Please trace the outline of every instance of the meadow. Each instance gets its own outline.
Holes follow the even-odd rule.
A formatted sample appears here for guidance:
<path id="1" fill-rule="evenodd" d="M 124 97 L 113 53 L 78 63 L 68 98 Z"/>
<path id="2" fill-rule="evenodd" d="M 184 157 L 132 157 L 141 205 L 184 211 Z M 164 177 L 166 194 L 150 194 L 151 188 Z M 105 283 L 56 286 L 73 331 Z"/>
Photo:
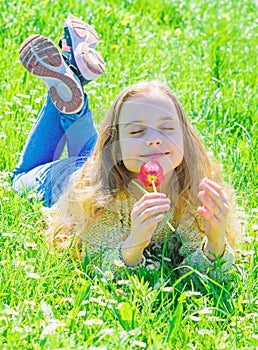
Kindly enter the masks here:
<path id="1" fill-rule="evenodd" d="M 78 1 L 0 0 L 0 11 L 2 15 L 0 38 L 0 149 L 0 271 L 0 348 L 5 350 L 18 349 L 175 349 L 258 349 L 257 317 L 257 226 L 257 108 L 256 87 L 257 80 L 256 51 L 257 6 L 253 0 L 172 0 Z M 174 281 L 164 265 L 154 271 L 127 272 L 121 279 L 112 279 L 112 275 L 100 270 L 92 271 L 90 264 L 73 259 L 66 253 L 49 254 L 42 233 L 44 226 L 41 211 L 41 203 L 35 201 L 31 193 L 28 199 L 13 192 L 9 175 L 18 162 L 25 140 L 44 102 L 46 88 L 38 79 L 25 71 L 19 60 L 19 45 L 31 34 L 38 33 L 47 36 L 57 43 L 62 34 L 63 25 L 68 12 L 82 18 L 95 27 L 101 38 L 98 48 L 106 62 L 106 73 L 84 88 L 89 96 L 95 120 L 99 124 L 115 97 L 122 88 L 137 81 L 157 79 L 166 82 L 175 92 L 190 119 L 202 136 L 208 149 L 223 168 L 224 178 L 235 188 L 237 203 L 237 220 L 242 230 L 242 240 L 237 248 L 235 271 L 231 283 L 221 285 L 200 275 L 198 284 L 186 285 L 179 279 Z"/>

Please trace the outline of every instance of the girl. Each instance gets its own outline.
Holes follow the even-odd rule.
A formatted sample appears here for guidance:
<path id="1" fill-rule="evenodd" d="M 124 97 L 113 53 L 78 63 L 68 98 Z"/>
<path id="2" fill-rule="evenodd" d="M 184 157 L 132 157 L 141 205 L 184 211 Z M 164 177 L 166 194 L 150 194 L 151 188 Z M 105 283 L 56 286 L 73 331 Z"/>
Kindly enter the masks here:
<path id="1" fill-rule="evenodd" d="M 230 205 L 218 171 L 208 157 L 200 139 L 190 123 L 173 92 L 165 85 L 159 82 L 142 82 L 128 87 L 118 95 L 102 124 L 96 145 L 96 133 L 88 107 L 87 98 L 81 91 L 77 79 L 63 61 L 53 43 L 45 38 L 37 37 L 37 42 L 30 37 L 25 60 L 23 59 L 24 45 L 21 50 L 22 61 L 26 69 L 38 76 L 50 87 L 47 102 L 27 142 L 23 156 L 14 176 L 14 187 L 21 191 L 23 187 L 36 189 L 46 206 L 51 208 L 45 210 L 49 223 L 47 238 L 49 245 L 64 249 L 71 247 L 79 248 L 91 258 L 99 256 L 103 269 L 119 266 L 137 267 L 148 262 L 150 256 L 162 256 L 166 250 L 165 259 L 184 273 L 189 266 L 220 281 L 227 281 L 234 259 L 233 249 L 236 239 L 229 216 Z M 100 56 L 96 56 L 95 50 L 86 65 L 85 52 L 95 48 L 90 45 L 88 25 L 69 15 L 66 39 L 69 65 L 73 61 L 74 71 L 88 81 L 103 72 L 103 62 Z M 135 183 L 142 165 L 150 160 L 158 162 L 163 170 L 164 180 L 154 192 L 153 187 L 147 187 L 144 196 Z M 95 76 L 88 77 L 81 71 L 97 61 L 100 68 Z M 68 144 L 68 159 L 59 160 L 66 139 Z M 80 52 L 80 68 L 78 64 L 78 45 L 83 44 L 85 49 Z M 44 69 L 35 70 L 39 64 L 48 70 L 44 77 L 39 73 Z M 77 21 L 84 30 L 84 35 L 78 36 Z M 164 214 L 174 228 L 174 233 L 164 219 Z M 59 65 L 54 64 L 53 52 L 57 58 Z"/>

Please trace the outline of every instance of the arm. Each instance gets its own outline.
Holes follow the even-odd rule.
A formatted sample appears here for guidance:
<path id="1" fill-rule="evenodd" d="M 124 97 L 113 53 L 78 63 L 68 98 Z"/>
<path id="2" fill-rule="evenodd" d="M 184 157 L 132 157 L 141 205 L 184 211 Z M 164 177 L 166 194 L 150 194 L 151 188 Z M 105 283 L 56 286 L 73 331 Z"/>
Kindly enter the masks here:
<path id="1" fill-rule="evenodd" d="M 229 207 L 226 196 L 221 186 L 209 179 L 204 179 L 200 185 L 199 198 L 203 204 L 197 209 L 204 222 L 205 230 L 205 238 L 199 231 L 197 225 L 193 223 L 190 229 L 186 229 L 182 226 L 179 226 L 179 232 L 182 239 L 185 243 L 186 249 L 180 251 L 185 258 L 183 265 L 187 264 L 197 269 L 201 272 L 209 275 L 213 278 L 219 281 L 227 281 L 230 277 L 229 271 L 233 268 L 234 258 L 234 252 L 227 242 L 226 237 L 226 224 Z"/>
<path id="2" fill-rule="evenodd" d="M 203 250 L 206 256 L 212 261 L 214 261 L 216 257 L 220 257 L 223 253 L 225 249 L 226 241 L 226 231 L 227 215 L 229 210 L 229 206 L 228 201 L 222 187 L 215 182 L 209 179 L 205 178 L 200 185 L 199 199 L 201 200 L 202 204 L 198 209 L 199 214 L 203 217 L 205 225 L 205 231 L 206 239 L 204 245 Z"/>
<path id="3" fill-rule="evenodd" d="M 124 261 L 128 266 L 135 266 L 139 265 L 142 261 L 143 251 L 150 243 L 152 236 L 156 229 L 159 222 L 163 220 L 165 216 L 161 213 L 170 209 L 170 199 L 166 197 L 166 195 L 162 193 L 152 193 L 148 193 L 142 196 L 140 200 L 136 202 L 131 213 L 131 225 L 130 234 L 122 244 L 121 247 L 121 254 Z"/>
<path id="4" fill-rule="evenodd" d="M 212 256 L 211 260 L 204 252 L 205 239 L 203 239 L 203 234 L 197 230 L 197 228 L 190 230 L 180 226 L 178 228 L 178 233 L 181 238 L 185 243 L 180 249 L 179 253 L 184 259 L 179 270 L 180 275 L 186 274 L 189 270 L 188 268 L 184 268 L 184 266 L 189 266 L 193 268 L 219 282 L 228 282 L 231 278 L 230 272 L 234 267 L 234 257 L 235 259 L 234 251 L 226 241 L 225 247 L 223 252 L 221 256 L 219 257 Z"/>
<path id="5" fill-rule="evenodd" d="M 158 224 L 164 217 L 161 212 L 170 210 L 170 201 L 165 194 L 159 193 L 147 193 L 137 202 L 132 198 L 126 198 L 121 195 L 118 202 L 120 202 L 115 212 L 108 209 L 103 209 L 102 213 L 86 228 L 81 236 L 88 256 L 90 260 L 99 256 L 101 263 L 102 270 L 114 269 L 118 266 L 136 267 L 141 264 L 143 257 L 143 251 L 149 244 L 153 234 Z"/>

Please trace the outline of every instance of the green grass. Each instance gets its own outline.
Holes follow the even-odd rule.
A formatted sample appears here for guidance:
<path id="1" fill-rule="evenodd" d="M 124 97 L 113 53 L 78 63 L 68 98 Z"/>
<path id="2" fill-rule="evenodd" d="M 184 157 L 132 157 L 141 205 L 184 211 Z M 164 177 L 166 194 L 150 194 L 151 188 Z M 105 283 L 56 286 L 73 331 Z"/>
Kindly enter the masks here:
<path id="1" fill-rule="evenodd" d="M 180 0 L 90 1 L 14 1 L 0 0 L 2 19 L 0 35 L 0 87 L 1 91 L 0 104 L 0 214 L 1 218 L 0 249 L 0 349 L 138 349 L 256 349 L 258 344 L 257 325 L 257 241 L 255 235 L 257 220 L 257 167 L 255 150 L 257 149 L 256 82 L 255 26 L 257 15 L 256 1 Z M 96 28 L 101 38 L 99 49 L 105 59 L 107 67 L 106 73 L 96 81 L 86 87 L 96 122 L 100 122 L 118 92 L 127 85 L 143 79 L 158 79 L 167 82 L 177 94 L 189 117 L 203 137 L 208 148 L 223 167 L 225 179 L 236 189 L 239 216 L 244 238 L 239 249 L 234 279 L 228 286 L 219 286 L 200 277 L 200 285 L 185 286 L 182 281 L 173 279 L 168 270 L 149 272 L 127 273 L 117 282 L 108 278 L 64 254 L 49 255 L 41 233 L 44 226 L 40 212 L 40 203 L 30 202 L 12 191 L 8 173 L 15 167 L 28 133 L 42 105 L 46 89 L 38 79 L 28 74 L 19 62 L 19 47 L 29 34 L 38 33 L 48 36 L 56 43 L 62 34 L 62 26 L 68 11 L 77 16 L 81 16 Z"/>

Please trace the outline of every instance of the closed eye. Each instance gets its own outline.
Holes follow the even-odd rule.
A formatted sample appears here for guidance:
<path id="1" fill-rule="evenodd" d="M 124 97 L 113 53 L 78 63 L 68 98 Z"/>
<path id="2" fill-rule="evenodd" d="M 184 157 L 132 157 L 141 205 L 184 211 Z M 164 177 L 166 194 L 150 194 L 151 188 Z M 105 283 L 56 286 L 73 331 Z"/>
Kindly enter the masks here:
<path id="1" fill-rule="evenodd" d="M 144 132 L 144 130 L 135 130 L 137 131 L 132 131 L 128 133 L 131 135 L 136 135 Z"/>
<path id="2" fill-rule="evenodd" d="M 161 129 L 161 130 L 170 131 L 172 131 L 176 129 L 172 127 L 164 127 L 162 128 Z"/>

